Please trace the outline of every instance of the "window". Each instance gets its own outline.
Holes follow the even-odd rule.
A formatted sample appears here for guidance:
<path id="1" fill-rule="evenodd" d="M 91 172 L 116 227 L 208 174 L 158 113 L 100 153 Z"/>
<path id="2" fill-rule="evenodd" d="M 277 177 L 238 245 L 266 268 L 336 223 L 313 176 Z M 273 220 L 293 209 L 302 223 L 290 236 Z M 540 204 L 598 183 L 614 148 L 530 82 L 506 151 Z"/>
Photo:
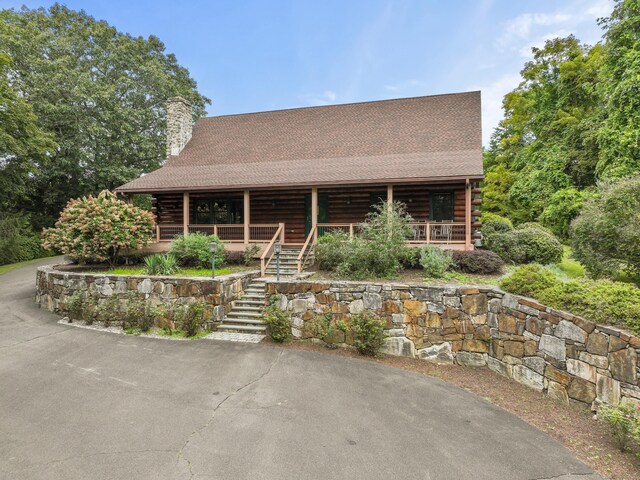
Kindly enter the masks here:
<path id="1" fill-rule="evenodd" d="M 454 221 L 454 196 L 452 192 L 430 192 L 430 207 L 429 216 L 431 221 L 439 222 Z"/>
<path id="2" fill-rule="evenodd" d="M 238 224 L 243 223 L 242 217 L 243 207 L 241 199 L 200 199 L 195 201 L 194 206 L 195 218 L 195 224 Z"/>

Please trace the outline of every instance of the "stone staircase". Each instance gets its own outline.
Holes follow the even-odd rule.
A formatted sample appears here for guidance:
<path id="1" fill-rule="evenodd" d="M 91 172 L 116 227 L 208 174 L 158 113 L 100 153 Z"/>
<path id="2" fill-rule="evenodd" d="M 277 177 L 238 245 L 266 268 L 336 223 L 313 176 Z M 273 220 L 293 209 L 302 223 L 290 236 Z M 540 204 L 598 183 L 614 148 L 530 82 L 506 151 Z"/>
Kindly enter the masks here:
<path id="1" fill-rule="evenodd" d="M 265 305 L 266 299 L 265 286 L 266 278 L 255 278 L 248 286 L 243 297 L 235 301 L 232 309 L 225 317 L 218 327 L 216 332 L 238 333 L 266 335 L 266 326 L 261 317 L 262 310 Z M 280 260 L 280 271 L 281 279 L 297 275 L 297 258 L 299 254 L 299 249 L 287 247 L 282 249 Z M 275 257 L 266 269 L 266 277 L 276 277 L 276 262 Z"/>
<path id="2" fill-rule="evenodd" d="M 300 248 L 287 247 L 283 247 L 280 256 L 280 273 L 281 277 L 290 277 L 297 274 L 297 259 L 300 252 Z M 275 277 L 276 275 L 277 264 L 275 256 L 274 256 L 267 268 L 265 274 L 269 277 Z"/>

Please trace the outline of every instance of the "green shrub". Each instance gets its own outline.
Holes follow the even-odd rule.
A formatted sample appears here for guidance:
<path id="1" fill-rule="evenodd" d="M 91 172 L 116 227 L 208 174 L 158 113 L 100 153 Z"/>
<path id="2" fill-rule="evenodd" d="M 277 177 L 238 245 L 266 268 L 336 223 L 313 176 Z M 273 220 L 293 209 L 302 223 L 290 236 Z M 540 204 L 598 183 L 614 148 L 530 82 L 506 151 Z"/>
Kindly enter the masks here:
<path id="1" fill-rule="evenodd" d="M 563 253 L 563 245 L 551 234 L 538 228 L 528 227 L 501 233 L 495 233 L 486 237 L 485 244 L 488 249 L 496 253 L 505 261 L 517 264 L 536 263 L 544 264 L 557 263 L 562 259 Z"/>
<path id="2" fill-rule="evenodd" d="M 364 355 L 376 356 L 380 356 L 380 351 L 384 343 L 384 329 L 386 325 L 385 320 L 376 316 L 368 310 L 361 313 L 351 315 L 350 328 L 354 338 L 354 344 L 360 353 Z"/>
<path id="3" fill-rule="evenodd" d="M 481 231 L 484 236 L 488 236 L 496 233 L 507 232 L 513 230 L 513 226 L 511 221 L 507 218 L 488 212 L 486 212 L 481 215 L 480 221 L 482 225 L 481 227 Z"/>
<path id="4" fill-rule="evenodd" d="M 119 298 L 115 295 L 113 295 L 108 298 L 97 305 L 96 314 L 96 320 L 104 324 L 105 327 L 109 327 L 120 320 L 122 316 Z"/>
<path id="5" fill-rule="evenodd" d="M 51 253 L 42 248 L 40 236 L 33 232 L 29 223 L 29 216 L 22 214 L 12 214 L 5 212 L 0 212 L 0 265 L 15 263 L 43 257 L 50 255 Z"/>
<path id="6" fill-rule="evenodd" d="M 600 187 L 599 196 L 585 200 L 580 215 L 573 221 L 570 232 L 571 241 L 574 257 L 585 266 L 587 270 L 593 277 L 615 276 L 621 269 L 640 281 L 640 175 L 615 183 L 605 183 Z"/>
<path id="7" fill-rule="evenodd" d="M 122 328 L 127 331 L 131 332 L 137 329 L 143 332 L 146 332 L 154 325 L 156 317 L 156 308 L 150 304 L 143 298 L 132 292 L 130 292 L 127 298 L 126 305 L 122 314 Z"/>
<path id="8" fill-rule="evenodd" d="M 552 272 L 541 265 L 537 264 L 522 265 L 505 278 L 500 281 L 500 287 L 504 290 L 511 293 L 528 297 L 536 298 L 544 290 L 548 288 L 556 287 L 561 283 Z"/>
<path id="9" fill-rule="evenodd" d="M 412 254 L 407 253 L 406 239 L 413 233 L 409 223 L 412 219 L 406 212 L 405 205 L 398 203 L 389 204 L 384 202 L 374 207 L 375 211 L 368 216 L 365 222 L 359 225 L 360 233 L 351 239 L 345 233 L 339 232 L 329 233 L 320 237 L 315 248 L 315 257 L 320 269 L 334 271 L 338 276 L 354 280 L 372 277 L 380 277 L 387 278 L 396 275 L 406 260 Z"/>
<path id="10" fill-rule="evenodd" d="M 345 321 L 341 320 L 334 322 L 332 319 L 332 314 L 328 313 L 323 315 L 315 315 L 312 319 L 307 322 L 307 328 L 309 329 L 309 333 L 315 338 L 321 339 L 329 348 L 335 348 L 337 343 L 339 343 L 338 339 L 339 335 L 338 332 L 346 333 L 348 329 L 348 326 Z M 344 336 L 339 339 L 343 341 Z"/>
<path id="11" fill-rule="evenodd" d="M 337 231 L 327 233 L 319 237 L 314 247 L 314 251 L 315 261 L 321 270 L 334 271 L 349 258 L 349 252 L 351 248 L 349 236 L 343 232 Z"/>
<path id="12" fill-rule="evenodd" d="M 179 271 L 179 267 L 177 259 L 175 255 L 168 253 L 170 254 L 156 254 L 145 257 L 144 261 L 145 265 L 145 273 L 149 275 L 173 275 Z"/>
<path id="13" fill-rule="evenodd" d="M 176 326 L 185 332 L 187 336 L 191 337 L 196 335 L 199 331 L 203 329 L 205 321 L 205 303 L 200 301 L 179 307 L 175 313 L 175 322 Z"/>
<path id="14" fill-rule="evenodd" d="M 85 290 L 78 290 L 71 295 L 64 303 L 63 308 L 68 315 L 71 321 L 77 320 L 81 320 L 83 318 L 84 300 L 87 294 Z"/>
<path id="15" fill-rule="evenodd" d="M 474 274 L 494 274 L 501 273 L 504 267 L 504 262 L 500 256 L 493 252 L 488 250 L 473 250 L 469 251 L 452 251 L 454 268 L 460 272 Z"/>
<path id="16" fill-rule="evenodd" d="M 256 244 L 249 244 L 245 247 L 242 258 L 244 266 L 250 266 L 254 258 L 258 253 L 261 249 L 260 245 Z"/>
<path id="17" fill-rule="evenodd" d="M 153 237 L 153 214 L 119 199 L 111 192 L 104 190 L 97 197 L 89 196 L 69 201 L 54 227 L 43 231 L 43 248 L 60 251 L 75 261 L 85 262 L 94 261 L 102 262 L 107 261 L 112 265 L 116 263 L 121 249 L 138 249 L 149 244 Z"/>
<path id="18" fill-rule="evenodd" d="M 222 266 L 225 258 L 224 245 L 216 236 L 203 234 L 198 232 L 184 236 L 177 236 L 172 242 L 170 248 L 170 253 L 174 255 L 178 260 L 179 264 L 184 267 L 211 268 L 211 263 L 210 242 L 215 241 L 219 244 L 215 257 L 216 267 Z"/>
<path id="19" fill-rule="evenodd" d="M 612 435 L 621 451 L 626 451 L 629 445 L 632 441 L 640 445 L 640 406 L 636 406 L 624 404 L 615 406 L 610 406 L 604 405 L 599 408 L 598 413 L 598 417 L 609 425 Z"/>
<path id="20" fill-rule="evenodd" d="M 269 298 L 269 305 L 264 308 L 262 312 L 262 318 L 268 327 L 271 338 L 277 342 L 284 342 L 291 336 L 291 315 L 290 313 L 279 308 L 277 304 L 278 298 L 276 295 Z"/>
<path id="21" fill-rule="evenodd" d="M 519 267 L 507 277 L 500 282 L 500 286 L 507 292 L 535 298 L 542 303 L 556 309 L 565 310 L 598 323 L 612 324 L 629 328 L 640 333 L 640 289 L 632 284 L 607 280 L 575 280 L 564 282 L 560 281 L 551 271 L 539 265 L 532 264 Z"/>
<path id="22" fill-rule="evenodd" d="M 420 264 L 427 275 L 431 277 L 441 278 L 453 265 L 453 260 L 451 252 L 442 249 L 433 245 L 425 245 L 420 248 Z"/>

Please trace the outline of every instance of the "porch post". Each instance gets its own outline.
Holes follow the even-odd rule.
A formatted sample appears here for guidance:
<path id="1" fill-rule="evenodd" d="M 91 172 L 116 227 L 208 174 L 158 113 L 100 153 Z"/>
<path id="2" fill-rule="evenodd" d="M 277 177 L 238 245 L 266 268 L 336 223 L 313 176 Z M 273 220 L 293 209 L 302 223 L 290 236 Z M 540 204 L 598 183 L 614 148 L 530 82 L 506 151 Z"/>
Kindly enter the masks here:
<path id="1" fill-rule="evenodd" d="M 317 187 L 312 187 L 311 192 L 311 227 L 314 232 L 314 241 L 317 240 L 317 231 L 318 207 L 318 191 Z"/>
<path id="2" fill-rule="evenodd" d="M 183 234 L 186 236 L 189 232 L 188 228 L 189 224 L 189 218 L 190 206 L 189 193 L 184 191 L 183 196 Z"/>
<path id="3" fill-rule="evenodd" d="M 387 188 L 387 201 L 388 219 L 389 237 L 390 239 L 392 235 L 391 226 L 392 228 L 392 223 L 391 214 L 393 210 L 393 185 L 388 183 Z"/>
<path id="4" fill-rule="evenodd" d="M 390 206 L 393 202 L 393 185 L 389 184 L 388 186 L 387 184 L 387 201 L 389 205 Z"/>
<path id="5" fill-rule="evenodd" d="M 471 250 L 471 183 L 467 177 L 465 187 L 465 250 Z"/>
<path id="6" fill-rule="evenodd" d="M 243 195 L 243 211 L 244 233 L 244 243 L 245 245 L 249 243 L 250 237 L 250 190 L 244 190 Z"/>

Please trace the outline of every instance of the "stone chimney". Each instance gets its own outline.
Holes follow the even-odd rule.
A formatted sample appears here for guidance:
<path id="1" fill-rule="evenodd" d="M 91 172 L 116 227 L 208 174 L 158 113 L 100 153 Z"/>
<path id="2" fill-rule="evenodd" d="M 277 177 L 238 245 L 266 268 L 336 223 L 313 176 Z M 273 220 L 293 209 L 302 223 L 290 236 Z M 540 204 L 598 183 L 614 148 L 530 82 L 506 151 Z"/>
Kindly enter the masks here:
<path id="1" fill-rule="evenodd" d="M 191 138 L 193 125 L 192 116 L 192 108 L 190 103 L 182 97 L 177 96 L 167 100 L 166 108 L 167 122 L 167 135 L 166 139 L 167 151 L 167 158 L 171 155 L 178 155 Z"/>

